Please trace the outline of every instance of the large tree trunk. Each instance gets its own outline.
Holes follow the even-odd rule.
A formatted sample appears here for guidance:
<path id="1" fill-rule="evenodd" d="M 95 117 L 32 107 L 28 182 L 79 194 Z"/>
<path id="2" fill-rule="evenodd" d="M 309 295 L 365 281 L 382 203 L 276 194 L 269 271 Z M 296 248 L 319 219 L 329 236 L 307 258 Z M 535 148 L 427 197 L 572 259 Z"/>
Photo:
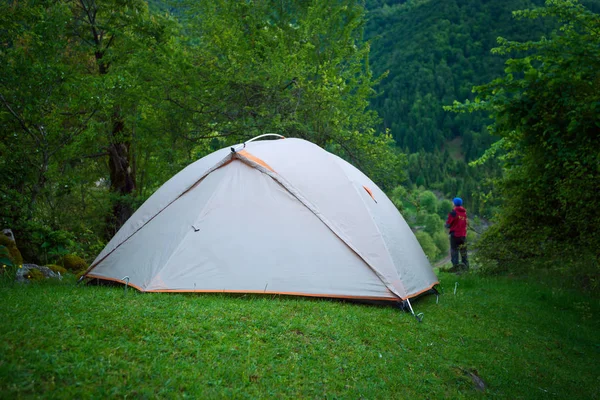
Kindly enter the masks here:
<path id="1" fill-rule="evenodd" d="M 116 197 L 112 206 L 112 212 L 108 219 L 106 232 L 108 240 L 112 237 L 130 217 L 133 213 L 133 208 L 131 202 L 131 197 L 136 187 L 135 172 L 133 168 L 130 139 L 124 132 L 124 123 L 119 110 L 114 113 L 112 122 L 113 128 L 111 138 L 111 142 L 108 148 L 110 177 L 110 191 Z"/>

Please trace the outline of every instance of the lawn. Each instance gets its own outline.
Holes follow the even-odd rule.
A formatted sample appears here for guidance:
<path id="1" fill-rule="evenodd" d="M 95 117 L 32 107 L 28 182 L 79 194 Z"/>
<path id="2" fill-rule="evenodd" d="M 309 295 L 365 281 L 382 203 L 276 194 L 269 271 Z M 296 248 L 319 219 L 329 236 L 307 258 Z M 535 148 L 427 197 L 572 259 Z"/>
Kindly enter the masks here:
<path id="1" fill-rule="evenodd" d="M 600 398 L 600 328 L 598 299 L 521 279 L 487 278 L 473 274 L 458 277 L 441 273 L 444 294 L 438 300 L 432 295 L 414 302 L 415 311 L 425 313 L 421 324 L 410 315 L 393 308 L 295 297 L 173 294 L 146 294 L 115 287 L 76 286 L 71 282 L 58 284 L 0 285 L 0 398 L 156 398 L 347 398 L 351 399 L 494 398 L 578 398 Z M 484 382 L 485 388 L 477 387 L 477 376 Z"/>

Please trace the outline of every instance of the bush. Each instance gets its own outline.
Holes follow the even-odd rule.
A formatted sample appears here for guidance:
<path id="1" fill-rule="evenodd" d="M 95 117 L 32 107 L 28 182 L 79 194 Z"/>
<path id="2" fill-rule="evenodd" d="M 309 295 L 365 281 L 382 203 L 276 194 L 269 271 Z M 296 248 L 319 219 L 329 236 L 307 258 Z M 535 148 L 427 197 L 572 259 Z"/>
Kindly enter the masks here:
<path id="1" fill-rule="evenodd" d="M 430 191 L 423 191 L 419 196 L 419 202 L 421 209 L 425 210 L 429 214 L 433 214 L 437 213 L 438 209 L 438 200 L 434 193 Z"/>
<path id="2" fill-rule="evenodd" d="M 433 237 L 437 232 L 444 232 L 444 221 L 436 214 L 429 214 L 424 219 L 425 230 L 429 235 Z"/>
<path id="3" fill-rule="evenodd" d="M 67 269 L 59 265 L 52 264 L 50 265 L 45 265 L 54 272 L 58 272 L 62 275 L 64 275 L 68 272 Z"/>
<path id="4" fill-rule="evenodd" d="M 447 254 L 449 250 L 450 246 L 449 239 L 449 235 L 442 231 L 439 231 L 434 234 L 432 238 L 436 246 L 439 250 L 441 254 Z"/>
<path id="5" fill-rule="evenodd" d="M 438 254 L 438 249 L 430 235 L 426 232 L 422 231 L 418 231 L 415 235 L 427 257 L 431 261 L 435 260 Z"/>
<path id="6" fill-rule="evenodd" d="M 19 265 L 23 264 L 23 259 L 21 254 L 14 241 L 12 241 L 9 237 L 5 235 L 0 233 L 0 245 L 4 246 L 8 249 L 10 256 L 11 260 L 15 265 Z"/>
<path id="7" fill-rule="evenodd" d="M 70 272 L 77 273 L 88 268 L 88 264 L 81 257 L 74 255 L 70 254 L 64 256 L 62 260 L 63 267 Z"/>
<path id="8" fill-rule="evenodd" d="M 0 245 L 0 264 L 4 266 L 14 266 L 13 260 L 7 247 L 3 245 Z"/>
<path id="9" fill-rule="evenodd" d="M 449 200 L 445 199 L 445 200 L 440 201 L 438 207 L 438 214 L 443 220 L 447 220 L 448 214 L 452 211 L 453 207 L 453 203 Z"/>

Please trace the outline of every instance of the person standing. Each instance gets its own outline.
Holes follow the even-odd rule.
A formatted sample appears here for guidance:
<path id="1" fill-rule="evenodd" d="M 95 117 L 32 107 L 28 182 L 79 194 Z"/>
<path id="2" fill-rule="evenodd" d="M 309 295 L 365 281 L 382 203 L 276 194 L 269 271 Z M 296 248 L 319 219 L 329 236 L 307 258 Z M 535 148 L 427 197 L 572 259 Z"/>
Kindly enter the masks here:
<path id="1" fill-rule="evenodd" d="M 449 228 L 450 240 L 450 247 L 452 267 L 450 271 L 457 271 L 459 264 L 459 251 L 460 253 L 461 261 L 468 271 L 469 267 L 467 253 L 467 245 L 466 241 L 468 220 L 466 210 L 463 206 L 463 202 L 461 198 L 457 197 L 453 199 L 454 206 L 453 210 L 449 213 L 445 226 Z"/>

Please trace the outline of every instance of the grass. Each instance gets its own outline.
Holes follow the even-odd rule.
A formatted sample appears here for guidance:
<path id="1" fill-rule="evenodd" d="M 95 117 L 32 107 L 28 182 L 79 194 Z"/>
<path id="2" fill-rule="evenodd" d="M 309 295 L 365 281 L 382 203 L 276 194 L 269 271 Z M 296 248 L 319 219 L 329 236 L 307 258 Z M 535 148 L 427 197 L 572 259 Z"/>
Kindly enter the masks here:
<path id="1" fill-rule="evenodd" d="M 423 324 L 394 308 L 315 299 L 262 296 L 147 294 L 121 288 L 76 286 L 71 284 L 0 285 L 0 398 L 97 398 L 118 397 L 141 398 L 366 398 L 370 399 L 431 398 L 576 398 L 587 399 L 600 397 L 600 345 L 599 300 L 526 280 L 480 277 L 475 274 L 459 276 L 441 273 L 444 292 L 437 305 L 435 295 L 414 302 L 415 311 L 425 313 Z M 474 384 L 473 375 L 485 381 L 485 391 L 479 391 Z"/>

